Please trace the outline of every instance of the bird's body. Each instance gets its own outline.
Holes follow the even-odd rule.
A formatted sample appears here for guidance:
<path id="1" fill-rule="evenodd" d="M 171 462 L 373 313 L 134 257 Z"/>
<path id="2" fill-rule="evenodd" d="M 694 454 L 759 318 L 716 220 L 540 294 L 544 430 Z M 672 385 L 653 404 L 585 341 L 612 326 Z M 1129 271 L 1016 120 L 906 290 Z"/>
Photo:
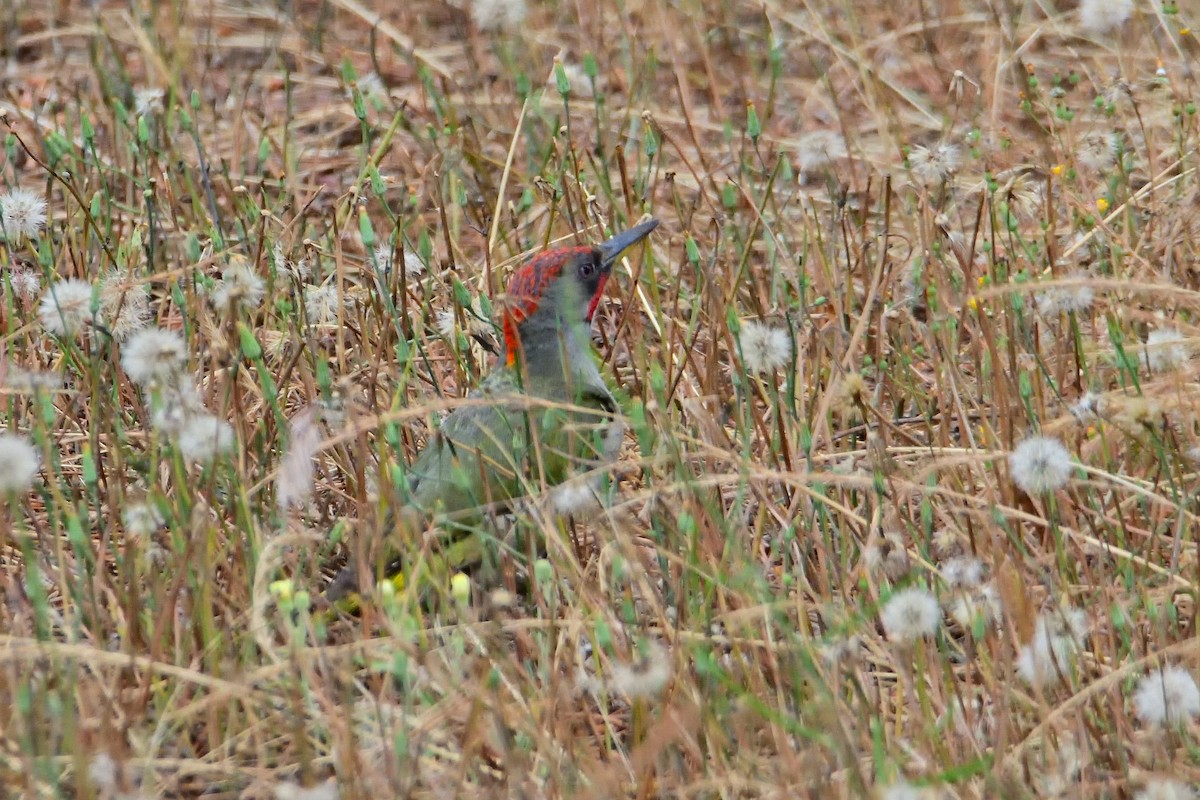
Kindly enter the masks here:
<path id="1" fill-rule="evenodd" d="M 619 450 L 622 431 L 613 394 L 601 375 L 591 341 L 591 320 L 616 257 L 658 224 L 651 219 L 597 247 L 558 248 L 535 256 L 515 274 L 500 313 L 505 345 L 498 364 L 469 395 L 469 403 L 449 413 L 407 471 L 408 491 L 402 501 L 423 520 L 436 521 L 461 549 L 448 566 L 457 569 L 480 557 L 481 539 L 475 532 L 488 510 L 502 508 L 540 486 L 551 486 L 612 461 Z M 356 590 L 356 572 L 349 566 L 336 577 L 325 595 L 334 602 Z M 389 556 L 384 574 L 390 576 L 400 564 Z"/>

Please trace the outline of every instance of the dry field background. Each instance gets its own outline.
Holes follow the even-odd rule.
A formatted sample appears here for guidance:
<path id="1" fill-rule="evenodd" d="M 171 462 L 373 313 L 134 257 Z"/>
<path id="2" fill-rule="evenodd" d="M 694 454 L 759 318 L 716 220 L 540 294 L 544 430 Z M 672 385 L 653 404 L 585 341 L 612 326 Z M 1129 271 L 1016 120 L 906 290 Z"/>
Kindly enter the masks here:
<path id="1" fill-rule="evenodd" d="M 0 438 L 0 796 L 138 798 L 598 797 L 1185 798 L 1200 775 L 1197 508 L 1200 454 L 1197 336 L 1196 8 L 1169 0 L 832 2 L 641 0 L 612 4 L 523 1 L 75 2 L 0 2 L 1 220 L 0 379 L 7 435 Z M 380 596 L 358 617 L 329 623 L 314 611 L 331 570 L 378 535 L 394 468 L 490 364 L 491 310 L 519 258 L 554 241 L 594 241 L 649 212 L 663 225 L 620 265 L 597 323 L 597 345 L 631 426 L 603 506 L 560 517 L 540 493 L 489 539 L 516 535 L 504 588 L 454 583 Z M 404 544 L 413 559 L 437 545 L 429 538 Z"/>

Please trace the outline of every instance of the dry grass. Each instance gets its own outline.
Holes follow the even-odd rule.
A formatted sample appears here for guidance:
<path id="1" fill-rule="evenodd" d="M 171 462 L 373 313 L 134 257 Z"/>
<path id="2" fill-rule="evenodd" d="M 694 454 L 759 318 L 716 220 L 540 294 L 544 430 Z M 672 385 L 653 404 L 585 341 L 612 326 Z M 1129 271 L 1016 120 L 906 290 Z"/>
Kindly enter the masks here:
<path id="1" fill-rule="evenodd" d="M 1088 33 L 1068 2 L 746 3 L 531 4 L 521 24 L 482 30 L 517 2 L 71 3 L 33 0 L 0 6 L 5 140 L 0 182 L 42 195 L 51 219 L 35 239 L 0 241 L 3 399 L 8 429 L 34 442 L 41 464 L 32 489 L 9 493 L 0 530 L 0 795 L 18 797 L 955 797 L 1135 797 L 1163 779 L 1200 779 L 1200 742 L 1186 676 L 1172 703 L 1183 724 L 1152 725 L 1153 685 L 1139 680 L 1166 665 L 1197 675 L 1198 361 L 1196 38 L 1186 4 L 1141 3 L 1118 30 Z M 597 327 L 599 347 L 632 425 L 605 510 L 564 522 L 533 503 L 513 523 L 545 552 L 523 582 L 510 554 L 505 597 L 476 584 L 470 604 L 401 593 L 327 628 L 311 604 L 330 571 L 377 530 L 392 467 L 418 450 L 432 415 L 454 403 L 491 362 L 476 340 L 513 264 L 553 240 L 594 241 L 646 212 L 664 223 L 621 267 Z M 214 438 L 186 442 L 158 417 L 181 401 L 141 392 L 128 374 L 121 303 L 185 339 L 198 402 L 231 425 L 232 447 L 207 465 L 192 463 Z M 74 336 L 52 336 L 37 309 L 47 287 L 64 278 L 105 281 L 97 317 Z M 1008 453 L 1038 432 L 1063 443 L 1074 466 L 1033 478 Z M 759 371 L 749 320 L 786 331 L 782 366 Z M 262 293 L 236 308 L 214 304 L 242 270 L 263 277 Z M 909 614 L 887 605 L 905 587 L 919 590 Z"/>

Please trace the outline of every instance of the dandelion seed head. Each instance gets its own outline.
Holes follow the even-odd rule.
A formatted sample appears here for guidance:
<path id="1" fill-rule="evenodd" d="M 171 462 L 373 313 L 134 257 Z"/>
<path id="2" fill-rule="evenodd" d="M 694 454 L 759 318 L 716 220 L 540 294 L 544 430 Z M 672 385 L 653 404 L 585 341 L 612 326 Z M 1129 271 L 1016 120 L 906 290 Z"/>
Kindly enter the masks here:
<path id="1" fill-rule="evenodd" d="M 1156 778 L 1148 781 L 1138 793 L 1134 795 L 1134 800 L 1196 800 L 1197 795 L 1194 788 L 1178 780 L 1160 778 Z"/>
<path id="2" fill-rule="evenodd" d="M 393 251 L 390 244 L 382 244 L 373 249 L 372 255 L 373 266 L 383 275 L 387 275 L 392 271 L 393 263 Z"/>
<path id="3" fill-rule="evenodd" d="M 1080 645 L 1086 632 L 1086 615 L 1078 608 L 1043 612 L 1036 620 L 1033 638 L 1019 650 L 1017 662 L 1017 674 L 1031 686 L 1040 687 L 1057 681 L 1060 675 L 1069 674 L 1071 657 Z"/>
<path id="4" fill-rule="evenodd" d="M 212 462 L 216 457 L 232 448 L 234 439 L 233 430 L 229 423 L 210 414 L 204 413 L 188 416 L 180 428 L 175 442 L 184 460 L 190 463 L 205 464 Z"/>
<path id="5" fill-rule="evenodd" d="M 1010 183 L 1004 196 L 1011 213 L 1021 219 L 1028 221 L 1038 218 L 1045 204 L 1046 189 L 1044 183 L 1035 180 L 1027 174 L 1018 176 Z"/>
<path id="6" fill-rule="evenodd" d="M 286 512 L 290 507 L 300 505 L 311 498 L 315 474 L 313 460 L 320 452 L 321 434 L 321 406 L 310 405 L 293 416 L 288 425 L 288 443 L 281 459 L 277 481 L 277 503 L 280 510 Z"/>
<path id="7" fill-rule="evenodd" d="M 38 472 L 40 461 L 38 453 L 31 442 L 24 435 L 0 432 L 0 494 L 20 494 L 31 488 Z"/>
<path id="8" fill-rule="evenodd" d="M 149 387 L 151 411 L 150 422 L 152 428 L 170 437 L 177 436 L 189 418 L 198 415 L 208 414 L 194 385 L 181 374 L 174 380 L 166 381 Z"/>
<path id="9" fill-rule="evenodd" d="M 956 145 L 943 141 L 929 147 L 919 145 L 912 147 L 909 153 L 908 161 L 914 175 L 927 185 L 948 180 L 954 176 L 961 164 L 961 151 Z"/>
<path id="10" fill-rule="evenodd" d="M 281 241 L 276 241 L 272 246 L 271 254 L 272 262 L 277 270 L 285 270 L 288 260 L 283 250 Z"/>
<path id="11" fill-rule="evenodd" d="M 882 608 L 880 619 L 890 641 L 901 643 L 908 642 L 934 634 L 941 620 L 941 610 L 937 599 L 931 591 L 918 587 L 910 587 L 894 592 Z"/>
<path id="12" fill-rule="evenodd" d="M 816 130 L 801 135 L 796 143 L 796 155 L 799 166 L 799 175 L 802 180 L 812 173 L 825 168 L 835 161 L 845 158 L 848 152 L 844 137 L 838 131 L 828 130 Z"/>
<path id="13" fill-rule="evenodd" d="M 862 646 L 861 638 L 855 635 L 839 636 L 825 642 L 818 647 L 818 652 L 823 662 L 829 667 L 833 667 L 844 661 L 852 659 L 858 654 Z"/>
<path id="14" fill-rule="evenodd" d="M 1082 0 L 1079 9 L 1080 25 L 1085 32 L 1097 34 L 1102 34 L 1122 25 L 1132 14 L 1134 4 L 1133 0 Z"/>
<path id="15" fill-rule="evenodd" d="M 61 387 L 63 383 L 62 375 L 55 372 L 41 372 L 26 369 L 16 364 L 8 364 L 6 373 L 0 381 L 0 385 L 13 392 L 34 393 L 41 391 L 51 391 Z"/>
<path id="16" fill-rule="evenodd" d="M 76 279 L 65 279 L 52 285 L 43 296 L 38 311 L 40 321 L 47 330 L 56 335 L 69 338 L 77 335 L 92 319 L 92 285 L 88 282 Z"/>
<path id="17" fill-rule="evenodd" d="M 156 328 L 148 328 L 132 335 L 122 348 L 121 364 L 126 373 L 134 383 L 144 388 L 158 382 L 166 381 L 176 377 L 187 365 L 187 349 L 182 337 L 178 332 Z"/>
<path id="18" fill-rule="evenodd" d="M 307 318 L 310 324 L 321 326 L 330 326 L 338 323 L 339 308 L 343 308 L 348 313 L 353 307 L 353 298 L 343 294 L 340 301 L 337 286 L 333 281 L 319 286 L 310 286 L 305 289 L 305 307 Z"/>
<path id="19" fill-rule="evenodd" d="M 941 575 L 949 588 L 973 588 L 978 586 L 983 582 L 984 566 L 980 559 L 964 556 L 948 559 L 940 565 Z"/>
<path id="20" fill-rule="evenodd" d="M 929 800 L 931 795 L 927 790 L 917 787 L 903 780 L 898 780 L 886 786 L 877 789 L 876 796 L 881 800 Z"/>
<path id="21" fill-rule="evenodd" d="M 135 280 L 128 270 L 115 269 L 109 272 L 100 282 L 98 292 L 99 306 L 98 315 L 111 334 L 119 341 L 123 341 L 133 334 L 145 328 L 150 314 L 150 299 L 149 288 L 145 283 Z"/>
<path id="22" fill-rule="evenodd" d="M 357 80 L 357 84 L 359 91 L 364 98 L 378 100 L 387 97 L 387 89 L 382 79 L 377 72 L 372 71 L 360 76 Z"/>
<path id="23" fill-rule="evenodd" d="M 14 293 L 17 297 L 25 301 L 31 300 L 38 295 L 41 289 L 41 281 L 39 276 L 31 270 L 25 269 L 14 269 L 9 276 L 11 286 Z"/>
<path id="24" fill-rule="evenodd" d="M 1009 463 L 1013 481 L 1022 490 L 1028 494 L 1036 496 L 1054 492 L 1066 486 L 1071 477 L 1073 467 L 1069 452 L 1057 439 L 1041 436 L 1033 436 L 1019 443 L 1009 456 Z"/>
<path id="25" fill-rule="evenodd" d="M 1078 788 L 1080 774 L 1086 764 L 1090 762 L 1087 752 L 1083 752 L 1074 739 L 1060 736 L 1056 748 L 1049 741 L 1044 744 L 1044 752 L 1039 762 L 1040 771 L 1033 773 L 1034 785 L 1037 791 L 1036 797 L 1059 798 L 1074 796 Z"/>
<path id="26" fill-rule="evenodd" d="M 889 579 L 895 581 L 908 574 L 911 568 L 911 562 L 903 535 L 893 531 L 888 531 L 872 541 L 863 550 L 863 562 L 871 572 L 881 572 Z"/>
<path id="27" fill-rule="evenodd" d="M 135 90 L 134 95 L 134 111 L 137 116 L 146 116 L 160 111 L 165 93 L 163 89 L 154 87 L 146 87 Z"/>
<path id="28" fill-rule="evenodd" d="M 662 644 L 653 640 L 647 643 L 644 653 L 634 663 L 618 663 L 613 666 L 611 677 L 611 685 L 614 690 L 631 698 L 656 696 L 666 685 L 672 676 L 672 667 L 669 655 Z"/>
<path id="29" fill-rule="evenodd" d="M 122 518 L 126 532 L 130 536 L 137 539 L 143 539 L 152 535 L 164 525 L 166 519 L 154 504 L 146 502 L 130 504 L 123 513 Z"/>
<path id="30" fill-rule="evenodd" d="M 476 25 L 481 31 L 490 32 L 513 29 L 521 25 L 524 21 L 528 12 L 525 0 L 471 0 L 470 9 L 472 18 Z"/>
<path id="31" fill-rule="evenodd" d="M 566 78 L 570 94 L 576 97 L 590 97 L 594 94 L 592 80 L 587 74 L 583 67 L 576 62 L 563 63 L 563 72 Z M 557 80 L 556 71 L 551 69 L 547 82 L 547 89 L 557 92 Z"/>
<path id="32" fill-rule="evenodd" d="M 340 793 L 336 779 L 331 777 L 325 781 L 309 787 L 304 787 L 292 782 L 280 782 L 273 787 L 273 794 L 277 800 L 340 800 Z"/>
<path id="33" fill-rule="evenodd" d="M 1186 338 L 1177 330 L 1173 328 L 1166 327 L 1156 329 L 1148 334 L 1146 342 L 1146 357 L 1149 368 L 1153 371 L 1160 372 L 1173 370 L 1186 364 L 1189 359 L 1190 353 Z"/>
<path id="34" fill-rule="evenodd" d="M 88 766 L 88 772 L 91 782 L 104 792 L 111 792 L 115 790 L 118 778 L 118 765 L 111 755 L 105 752 L 101 752 L 92 757 Z"/>
<path id="35" fill-rule="evenodd" d="M 1003 619 L 1003 605 L 995 585 L 989 582 L 975 589 L 960 589 L 953 592 L 946 602 L 946 610 L 950 617 L 965 629 L 972 629 L 978 621 L 986 627 L 993 625 Z"/>
<path id="36" fill-rule="evenodd" d="M 939 724 L 950 722 L 956 732 L 963 736 L 971 738 L 980 743 L 989 740 L 996 728 L 994 702 L 987 694 L 980 692 L 967 697 L 962 697 L 957 694 L 951 695 L 946 711 L 939 718 Z"/>
<path id="37" fill-rule="evenodd" d="M 1049 316 L 1070 313 L 1081 314 L 1089 310 L 1094 303 L 1095 297 L 1094 289 L 1085 284 L 1066 286 L 1052 286 L 1038 295 L 1036 300 L 1038 309 L 1043 314 Z M 1074 274 L 1065 277 L 1070 280 L 1089 277 L 1085 274 Z"/>
<path id="38" fill-rule="evenodd" d="M 742 320 L 741 325 L 740 337 L 741 351 L 745 366 L 750 372 L 765 373 L 784 367 L 792 360 L 792 343 L 786 329 L 769 325 L 758 320 Z"/>
<path id="39" fill-rule="evenodd" d="M 445 309 L 436 312 L 435 319 L 435 326 L 439 334 L 443 337 L 452 341 L 457 337 L 458 326 L 455 312 L 451 309 Z"/>
<path id="40" fill-rule="evenodd" d="M 409 250 L 405 250 L 405 268 L 407 275 L 417 277 L 423 275 L 427 270 L 427 265 L 416 252 Z"/>
<path id="41" fill-rule="evenodd" d="M 576 479 L 559 485 L 553 488 L 550 493 L 551 506 L 559 516 L 576 516 L 599 508 L 599 499 L 596 492 L 588 480 Z"/>
<path id="42" fill-rule="evenodd" d="M 46 222 L 47 205 L 40 195 L 30 190 L 19 188 L 15 188 L 0 196 L 0 222 L 3 234 L 9 241 L 20 243 L 26 238 L 35 238 Z"/>
<path id="43" fill-rule="evenodd" d="M 1146 726 L 1176 726 L 1190 721 L 1200 715 L 1200 689 L 1190 672 L 1177 665 L 1170 665 L 1150 673 L 1139 681 L 1133 694 L 1133 710 L 1138 719 Z"/>
<path id="44" fill-rule="evenodd" d="M 1102 397 L 1098 394 L 1090 391 L 1083 394 L 1070 408 L 1072 414 L 1081 422 L 1087 422 L 1098 418 L 1100 404 Z"/>
<path id="45" fill-rule="evenodd" d="M 233 309 L 254 309 L 260 306 L 265 295 L 265 281 L 248 259 L 236 258 L 224 271 L 221 278 L 212 289 L 210 298 L 215 308 L 222 310 Z"/>
<path id="46" fill-rule="evenodd" d="M 1094 131 L 1083 135 L 1077 145 L 1075 155 L 1076 161 L 1082 166 L 1098 172 L 1106 172 L 1112 169 L 1116 164 L 1121 142 L 1119 135 L 1110 131 Z"/>

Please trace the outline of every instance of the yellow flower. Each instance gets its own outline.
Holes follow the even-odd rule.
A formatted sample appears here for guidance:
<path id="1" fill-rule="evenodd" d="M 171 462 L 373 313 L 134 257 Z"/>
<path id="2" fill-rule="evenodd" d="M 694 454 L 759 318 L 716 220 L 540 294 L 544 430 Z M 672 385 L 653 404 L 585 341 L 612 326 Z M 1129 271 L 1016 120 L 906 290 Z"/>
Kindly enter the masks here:
<path id="1" fill-rule="evenodd" d="M 1096 200 L 1096 207 L 1100 213 L 1106 213 L 1109 208 L 1109 202 L 1106 198 L 1102 197 Z"/>
<path id="2" fill-rule="evenodd" d="M 1060 164 L 1055 164 L 1051 169 L 1051 173 L 1056 176 L 1061 176 L 1064 171 L 1064 167 Z"/>
<path id="3" fill-rule="evenodd" d="M 270 593 L 276 597 L 279 602 L 286 602 L 292 599 L 294 591 L 294 582 L 286 578 L 272 582 L 269 586 Z"/>
<path id="4" fill-rule="evenodd" d="M 972 296 L 967 299 L 967 306 L 973 310 L 978 310 L 978 300 L 976 297 Z"/>

